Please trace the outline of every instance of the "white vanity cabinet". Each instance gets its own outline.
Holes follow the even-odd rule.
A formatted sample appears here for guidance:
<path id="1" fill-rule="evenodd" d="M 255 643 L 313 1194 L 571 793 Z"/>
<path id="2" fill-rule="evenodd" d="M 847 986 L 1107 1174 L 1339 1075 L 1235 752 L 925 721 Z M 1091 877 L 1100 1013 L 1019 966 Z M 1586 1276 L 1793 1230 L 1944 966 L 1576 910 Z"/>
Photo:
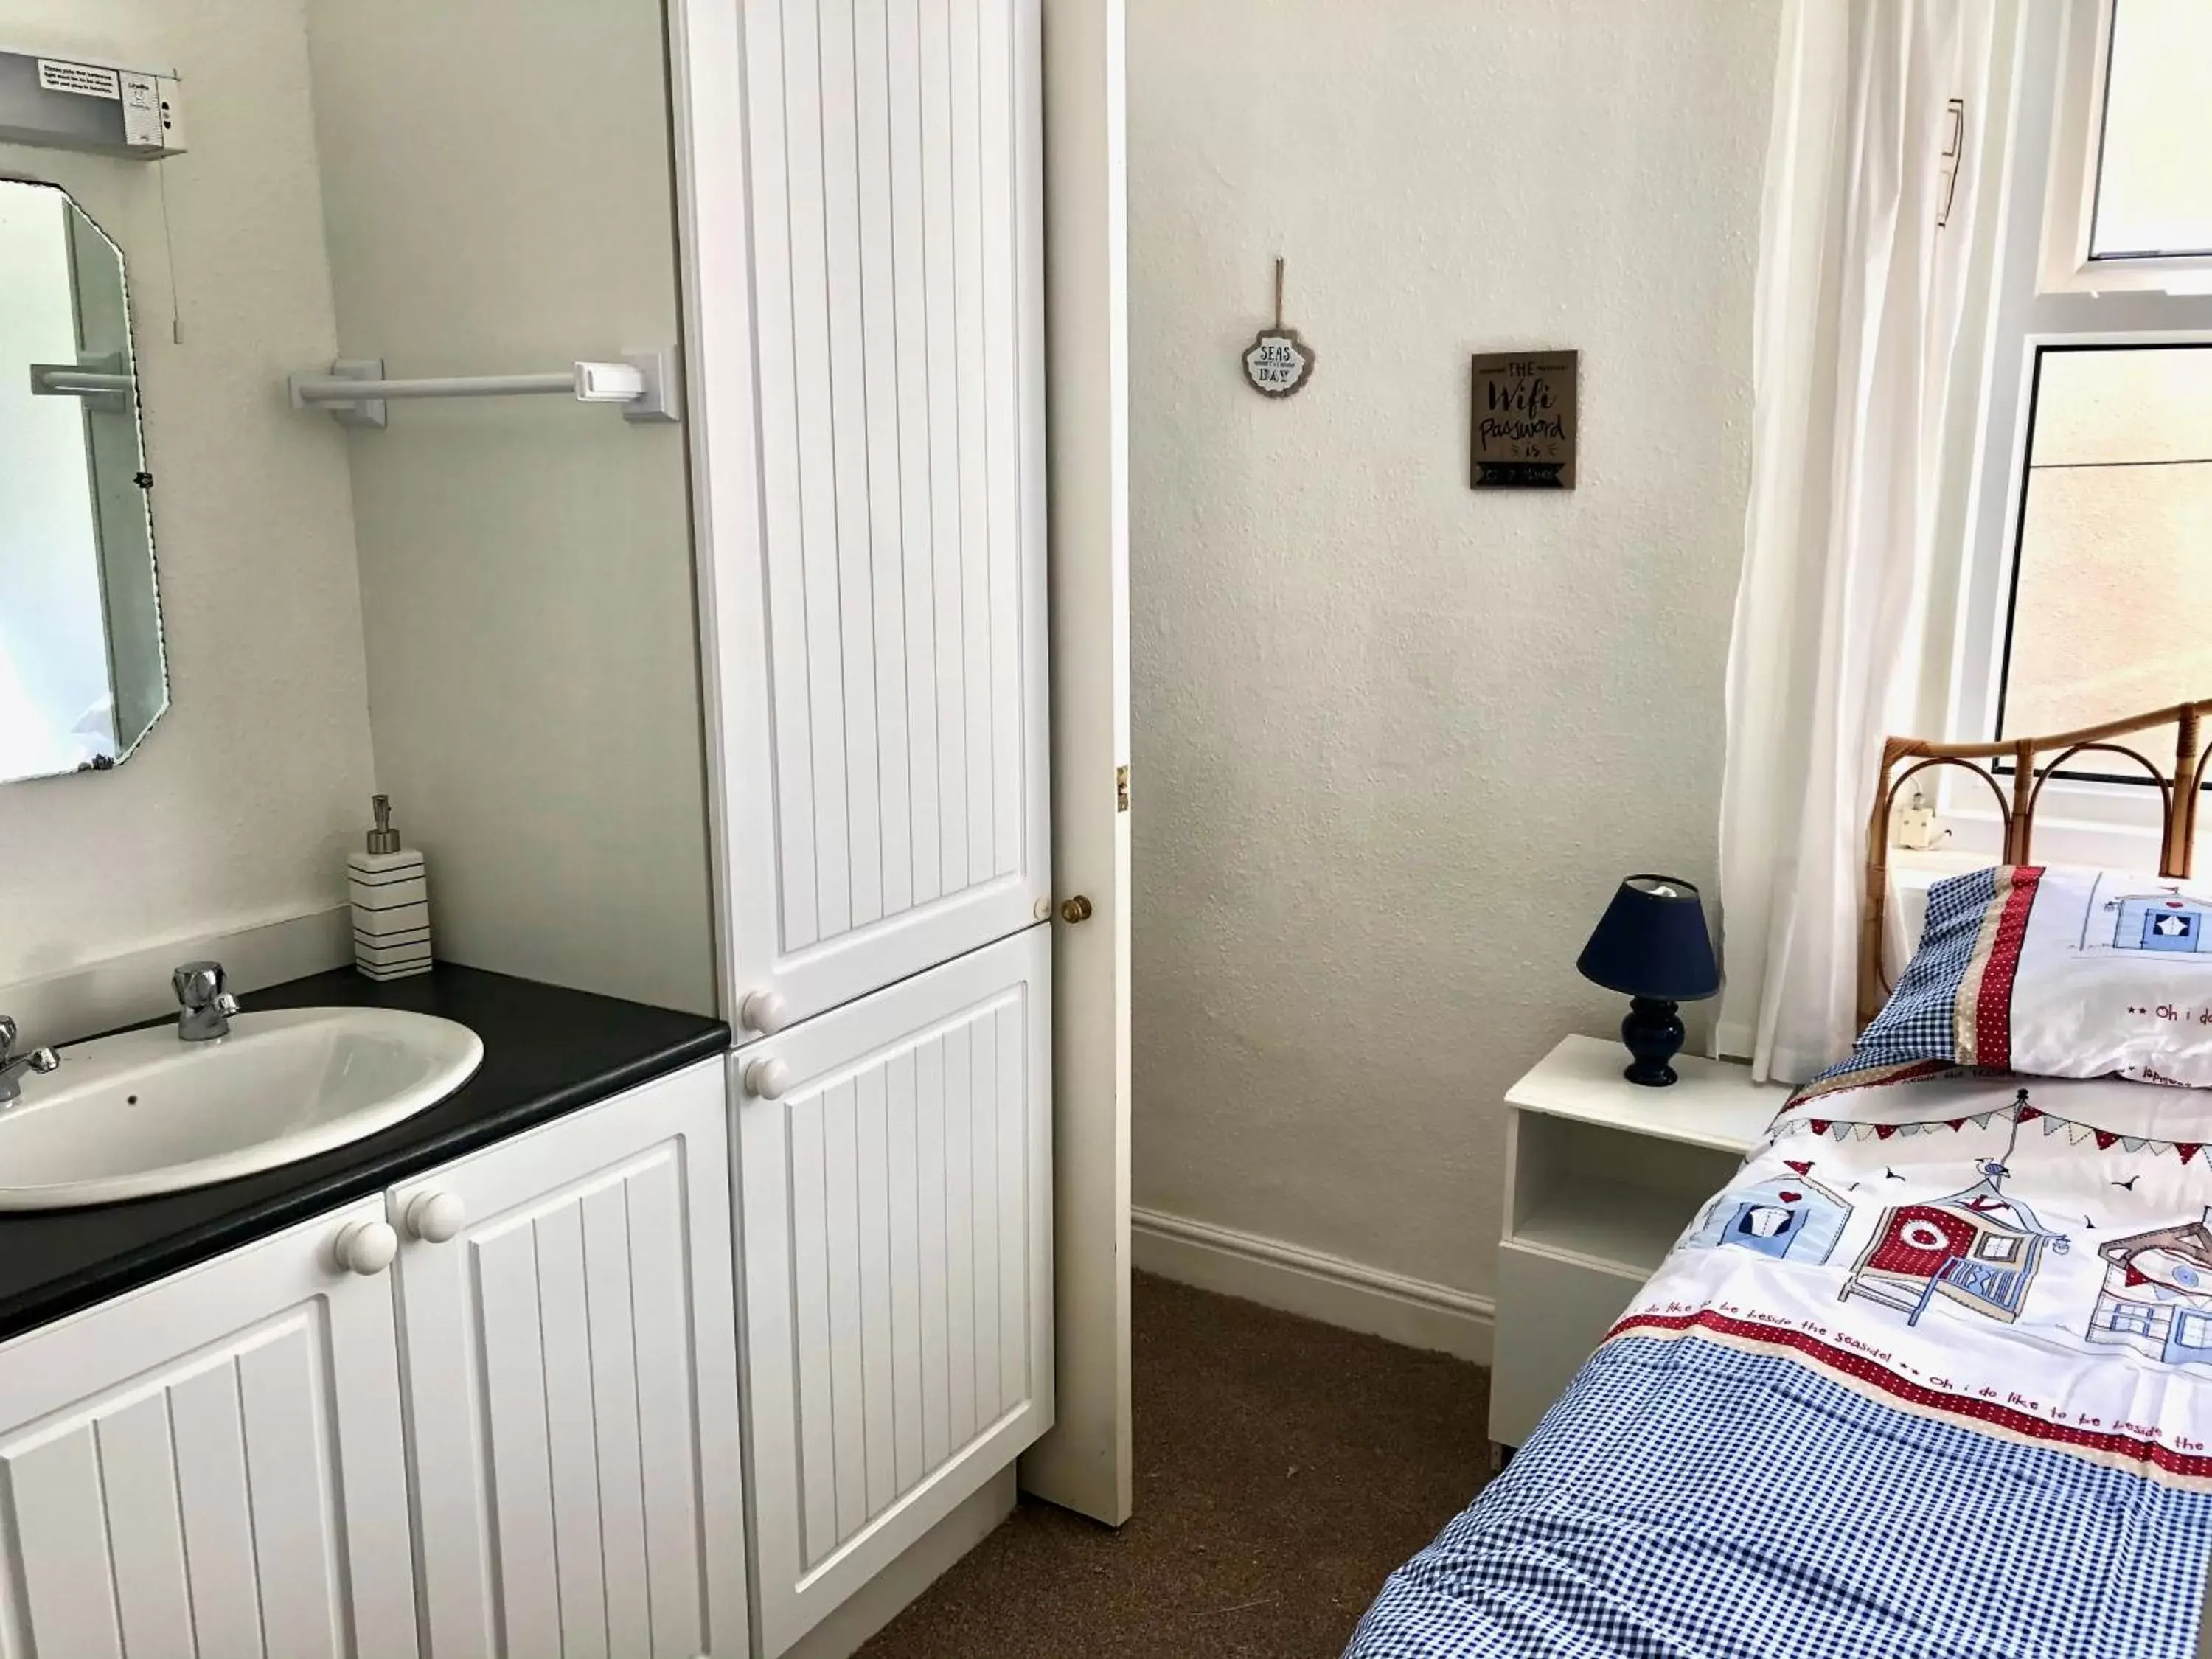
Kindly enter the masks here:
<path id="1" fill-rule="evenodd" d="M 19 1339 L 0 1350 L 0 1524 L 8 1569 L 0 1577 L 0 1653 L 85 1659 L 200 1655 L 389 1658 L 418 1654 L 397 1341 L 390 1280 L 337 1267 L 331 1245 L 345 1226 L 380 1222 L 384 1205 L 373 1197 Z"/>
<path id="2" fill-rule="evenodd" d="M 748 1649 L 724 1061 L 717 1058 L 674 1073 L 0 1346 L 0 1656 L 106 1659 L 217 1655 L 258 1659 L 534 1659 L 534 1656 L 735 1659 Z"/>
<path id="3" fill-rule="evenodd" d="M 1050 940 L 1032 928 L 740 1050 L 738 1120 L 758 1611 L 765 1659 L 777 1656 L 1050 1428 L 1054 1414 L 1049 1062 Z"/>
<path id="4" fill-rule="evenodd" d="M 738 1656 L 747 1647 L 734 1302 L 723 1064 L 689 1068 L 391 1189 L 389 1219 L 402 1238 L 396 1267 L 416 1490 L 416 1525 L 429 1659 Z"/>

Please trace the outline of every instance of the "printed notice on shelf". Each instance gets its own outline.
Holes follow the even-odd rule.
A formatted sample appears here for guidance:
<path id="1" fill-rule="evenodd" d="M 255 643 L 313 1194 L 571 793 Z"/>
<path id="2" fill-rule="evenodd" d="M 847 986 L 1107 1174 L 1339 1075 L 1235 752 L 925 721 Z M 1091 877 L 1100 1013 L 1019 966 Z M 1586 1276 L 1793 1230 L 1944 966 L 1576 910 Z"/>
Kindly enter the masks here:
<path id="1" fill-rule="evenodd" d="M 163 143 L 163 125 L 159 94 L 155 76 L 127 73 L 121 76 L 120 94 L 123 111 L 125 144 L 134 147 L 158 147 Z"/>
<path id="2" fill-rule="evenodd" d="M 118 73 L 105 67 L 40 58 L 37 60 L 37 79 L 41 90 L 118 100 L 122 94 Z"/>

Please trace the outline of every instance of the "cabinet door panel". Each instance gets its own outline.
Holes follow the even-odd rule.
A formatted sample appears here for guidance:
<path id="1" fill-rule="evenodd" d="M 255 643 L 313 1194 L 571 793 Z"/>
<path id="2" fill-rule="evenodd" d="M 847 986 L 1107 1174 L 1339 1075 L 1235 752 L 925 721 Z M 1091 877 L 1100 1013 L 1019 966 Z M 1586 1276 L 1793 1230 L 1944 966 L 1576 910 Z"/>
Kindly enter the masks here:
<path id="1" fill-rule="evenodd" d="M 1052 1415 L 1048 929 L 1034 928 L 765 1041 L 733 1063 L 781 1062 L 789 1080 L 777 1100 L 739 1095 L 738 1125 L 758 1595 L 765 1652 L 778 1654 L 1051 1425 Z"/>
<path id="2" fill-rule="evenodd" d="M 1497 1267 L 1497 1328 L 1500 1361 L 1492 1370 L 1489 1438 L 1504 1445 L 1520 1446 L 1633 1299 L 1639 1282 L 1633 1277 L 1568 1262 L 1507 1241 L 1501 1244 Z"/>
<path id="3" fill-rule="evenodd" d="M 4 1483 L 5 1575 L 0 1575 L 0 1653 L 82 1656 L 415 1656 L 417 1645 L 391 1280 L 343 1273 L 329 1255 L 329 1242 L 345 1224 L 381 1215 L 371 1203 L 289 1231 L 24 1338 L 0 1349 L 0 1483 Z"/>
<path id="4" fill-rule="evenodd" d="M 191 1656 L 194 1652 L 191 1595 L 185 1567 L 186 1547 L 178 1489 L 178 1449 L 171 1433 L 169 1399 L 149 1395 L 125 1405 L 99 1423 L 96 1433 L 101 1501 L 110 1521 L 106 1528 L 124 1648 L 137 1659 L 145 1656 Z"/>
<path id="5" fill-rule="evenodd" d="M 428 1632 L 432 1659 L 464 1656 L 738 1656 L 746 1643 L 723 1066 L 711 1061 L 535 1131 L 393 1190 L 392 1219 L 404 1230 L 409 1202 L 431 1192 L 459 1200 L 465 1225 L 445 1243 L 407 1239 L 398 1265 Z"/>
<path id="6" fill-rule="evenodd" d="M 690 204 L 700 273 L 694 402 L 710 441 L 699 459 L 710 646 L 720 728 L 711 745 L 725 840 L 732 993 L 779 992 L 795 1021 L 1025 927 L 1050 893 L 1042 419 L 1041 137 L 1034 114 L 1037 0 L 946 0 L 890 9 L 743 0 L 744 174 L 707 169 L 721 197 Z M 744 223 L 748 253 L 726 271 L 707 225 Z"/>

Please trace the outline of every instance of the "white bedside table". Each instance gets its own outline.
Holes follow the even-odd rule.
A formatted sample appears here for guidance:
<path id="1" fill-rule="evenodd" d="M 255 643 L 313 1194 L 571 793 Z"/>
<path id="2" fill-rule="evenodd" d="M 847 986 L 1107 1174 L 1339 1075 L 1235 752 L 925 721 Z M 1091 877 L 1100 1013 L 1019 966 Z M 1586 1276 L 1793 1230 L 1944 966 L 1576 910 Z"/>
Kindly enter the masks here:
<path id="1" fill-rule="evenodd" d="M 1571 1035 L 1509 1091 L 1504 1230 L 1498 1264 L 1495 1344 L 1489 1419 L 1494 1465 L 1524 1440 L 1706 1201 L 1729 1179 L 1790 1094 L 1786 1086 L 1753 1085 L 1744 1065 L 1680 1054 L 1673 1062 L 1680 1080 L 1660 1090 L 1629 1084 L 1621 1074 L 1629 1057 L 1618 1042 Z"/>

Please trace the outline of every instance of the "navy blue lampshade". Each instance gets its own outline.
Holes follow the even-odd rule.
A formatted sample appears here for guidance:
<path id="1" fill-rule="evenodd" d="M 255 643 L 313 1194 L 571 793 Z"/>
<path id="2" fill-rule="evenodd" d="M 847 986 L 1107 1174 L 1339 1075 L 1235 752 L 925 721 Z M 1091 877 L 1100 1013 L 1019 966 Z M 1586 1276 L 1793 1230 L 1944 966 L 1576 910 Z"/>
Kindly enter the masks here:
<path id="1" fill-rule="evenodd" d="M 1637 874 L 1625 878 L 1577 962 L 1579 973 L 1597 984 L 1632 997 L 1674 1001 L 1698 1000 L 1712 995 L 1719 988 L 1719 975 L 1697 887 L 1669 875 Z"/>

